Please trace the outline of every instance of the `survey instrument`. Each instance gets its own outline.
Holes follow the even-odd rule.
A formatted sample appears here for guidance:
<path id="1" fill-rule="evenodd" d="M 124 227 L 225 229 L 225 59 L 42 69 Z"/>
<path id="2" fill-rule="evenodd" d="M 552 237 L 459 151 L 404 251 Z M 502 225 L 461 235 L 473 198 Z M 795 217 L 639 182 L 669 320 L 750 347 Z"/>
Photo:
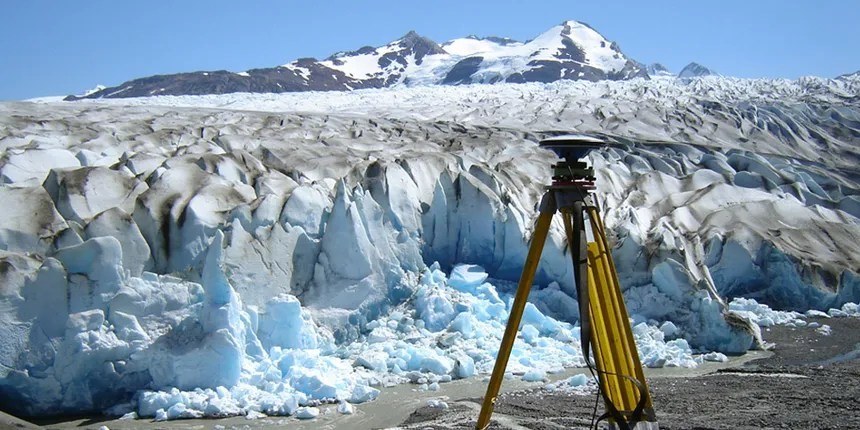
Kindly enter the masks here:
<path id="1" fill-rule="evenodd" d="M 592 195 L 595 189 L 594 169 L 583 159 L 591 151 L 604 149 L 609 143 L 593 136 L 565 135 L 546 139 L 540 142 L 540 147 L 554 151 L 561 160 L 552 166 L 552 182 L 541 199 L 538 217 L 512 307 L 477 423 L 477 429 L 482 430 L 488 427 L 535 275 L 554 215 L 560 213 L 572 261 L 580 316 L 581 346 L 586 364 L 596 377 L 606 412 L 597 419 L 595 424 L 605 420 L 611 429 L 628 430 L 651 430 L 659 428 L 632 331 L 599 209 Z"/>

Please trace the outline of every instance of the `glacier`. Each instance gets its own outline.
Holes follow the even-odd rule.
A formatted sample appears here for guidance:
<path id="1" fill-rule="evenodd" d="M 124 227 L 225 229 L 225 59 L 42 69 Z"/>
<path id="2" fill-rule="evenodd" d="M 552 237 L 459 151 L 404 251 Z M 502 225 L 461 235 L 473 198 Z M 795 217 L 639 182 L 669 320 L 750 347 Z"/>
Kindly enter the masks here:
<path id="1" fill-rule="evenodd" d="M 167 419 L 264 413 L 312 417 L 322 403 L 355 404 L 373 400 L 385 386 L 408 382 L 424 390 L 443 390 L 446 381 L 488 373 L 493 364 L 542 194 L 556 156 L 537 147 L 540 138 L 571 131 L 598 135 L 614 144 L 589 156 L 598 178 L 597 202 L 602 208 L 641 357 L 648 367 L 690 367 L 762 346 L 759 328 L 777 323 L 804 324 L 805 315 L 860 316 L 860 266 L 859 79 L 743 80 L 708 76 L 690 81 L 667 78 L 614 82 L 412 87 L 342 93 L 242 94 L 47 103 L 0 102 L 0 198 L 6 209 L 0 221 L 0 398 L 5 409 L 16 414 L 99 413 Z M 560 224 L 552 227 L 508 371 L 534 381 L 585 362 L 578 345 L 577 302 Z"/>

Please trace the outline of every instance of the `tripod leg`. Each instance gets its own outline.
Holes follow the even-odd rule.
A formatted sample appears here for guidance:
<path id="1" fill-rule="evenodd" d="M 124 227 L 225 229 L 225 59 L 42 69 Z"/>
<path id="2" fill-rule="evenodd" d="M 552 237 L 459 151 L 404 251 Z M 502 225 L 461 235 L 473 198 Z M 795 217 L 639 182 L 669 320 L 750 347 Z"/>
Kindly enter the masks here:
<path id="1" fill-rule="evenodd" d="M 488 426 L 514 342 L 518 333 L 518 329 L 547 236 L 553 215 L 553 211 L 541 212 L 537 220 L 535 230 L 519 283 L 506 328 L 496 360 L 493 372 L 484 399 L 477 423 L 476 428 L 482 430 Z"/>
<path id="2" fill-rule="evenodd" d="M 606 363 L 613 364 L 611 360 L 607 361 L 603 356 L 608 352 L 601 349 L 601 342 L 595 342 L 592 350 L 593 336 L 595 332 L 592 327 L 596 328 L 597 333 L 605 332 L 604 318 L 599 307 L 593 309 L 591 300 L 592 296 L 591 289 L 596 288 L 592 271 L 589 267 L 587 242 L 583 215 L 585 211 L 583 202 L 577 201 L 573 206 L 561 209 L 565 229 L 573 263 L 580 314 L 581 349 L 587 365 L 594 372 L 593 365 L 589 363 L 591 358 L 589 353 L 593 352 L 595 365 L 602 370 L 611 370 L 606 368 Z M 608 374 L 602 371 L 596 372 L 604 399 L 611 402 L 607 396 L 607 392 L 618 392 L 619 388 L 615 380 L 608 378 Z M 613 406 L 609 403 L 608 410 Z"/>
<path id="3" fill-rule="evenodd" d="M 582 214 L 584 209 L 582 202 L 575 202 L 573 206 L 560 209 L 566 234 L 569 249 L 572 260 L 580 315 L 581 339 L 581 347 L 585 360 L 589 360 L 589 342 L 591 331 L 591 324 L 589 316 L 589 292 L 587 258 L 587 241 Z"/>
<path id="4" fill-rule="evenodd" d="M 588 244 L 588 254 L 589 276 L 594 282 L 590 290 L 592 298 L 591 306 L 595 333 L 593 339 L 595 352 L 599 351 L 598 370 L 606 375 L 607 388 L 605 397 L 607 408 L 619 412 L 624 416 L 610 417 L 610 428 L 619 428 L 652 429 L 659 428 L 653 408 L 623 298 L 621 287 L 605 233 L 605 229 L 596 207 L 586 207 L 595 241 Z"/>

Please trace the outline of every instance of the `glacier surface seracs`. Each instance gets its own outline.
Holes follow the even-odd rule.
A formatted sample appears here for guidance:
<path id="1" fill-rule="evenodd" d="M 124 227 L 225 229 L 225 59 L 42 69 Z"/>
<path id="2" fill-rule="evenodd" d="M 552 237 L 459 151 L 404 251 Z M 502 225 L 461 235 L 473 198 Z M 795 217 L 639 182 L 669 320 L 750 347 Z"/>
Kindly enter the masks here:
<path id="1" fill-rule="evenodd" d="M 856 314 L 860 293 L 860 210 L 858 78 L 764 81 L 709 78 L 700 79 L 419 88 L 274 96 L 162 97 L 104 103 L 0 103 L 0 198 L 6 210 L 0 221 L 0 397 L 5 409 L 24 414 L 134 411 L 158 419 L 237 414 L 292 414 L 327 401 L 358 403 L 374 399 L 384 385 L 410 381 L 422 387 L 490 371 L 527 248 L 536 206 L 555 158 L 535 142 L 558 131 L 597 133 L 618 145 L 591 155 L 598 177 L 598 194 L 642 358 L 649 366 L 695 366 L 706 352 L 740 353 L 756 345 L 758 325 L 801 320 L 809 308 L 840 315 Z M 585 362 L 578 347 L 577 304 L 560 226 L 553 226 L 508 371 L 534 378 Z"/>

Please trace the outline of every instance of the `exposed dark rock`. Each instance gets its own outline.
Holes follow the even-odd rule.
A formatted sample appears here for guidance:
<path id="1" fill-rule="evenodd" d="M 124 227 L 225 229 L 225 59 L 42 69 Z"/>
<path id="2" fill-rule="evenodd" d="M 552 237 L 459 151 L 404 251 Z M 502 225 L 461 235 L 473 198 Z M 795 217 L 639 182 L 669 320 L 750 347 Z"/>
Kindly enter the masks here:
<path id="1" fill-rule="evenodd" d="M 503 46 L 519 43 L 518 41 L 508 38 L 490 36 L 483 39 L 488 40 L 497 43 Z"/>
<path id="2" fill-rule="evenodd" d="M 478 71 L 484 57 L 469 57 L 455 64 L 445 77 L 441 84 L 449 85 L 466 84 L 471 82 L 471 76 Z"/>
<path id="3" fill-rule="evenodd" d="M 624 80 L 636 78 L 641 78 L 650 79 L 646 66 L 633 60 L 628 60 L 624 67 L 620 71 L 607 74 L 608 79 L 615 80 Z"/>
<path id="4" fill-rule="evenodd" d="M 660 63 L 653 63 L 647 66 L 647 71 L 649 75 L 653 76 L 666 75 L 670 75 L 671 73 L 668 68 L 664 65 Z"/>
<path id="5" fill-rule="evenodd" d="M 400 46 L 406 49 L 406 54 L 414 54 L 417 64 L 421 65 L 420 61 L 427 55 L 442 54 L 446 54 L 443 48 L 433 41 L 429 39 L 419 35 L 415 31 L 411 31 L 400 40 Z"/>
<path id="6" fill-rule="evenodd" d="M 692 62 L 684 67 L 678 75 L 679 78 L 691 78 L 707 76 L 718 75 L 718 73 L 696 62 Z"/>

